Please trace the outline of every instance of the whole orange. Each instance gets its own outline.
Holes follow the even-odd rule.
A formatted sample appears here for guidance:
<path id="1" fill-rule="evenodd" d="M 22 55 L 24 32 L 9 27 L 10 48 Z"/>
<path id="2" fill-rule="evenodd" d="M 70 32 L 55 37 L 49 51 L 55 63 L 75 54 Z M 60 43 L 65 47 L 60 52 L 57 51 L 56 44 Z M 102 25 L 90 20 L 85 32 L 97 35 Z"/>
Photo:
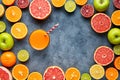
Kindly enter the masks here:
<path id="1" fill-rule="evenodd" d="M 6 51 L 8 52 L 3 52 L 1 56 L 0 57 L 1 64 L 6 67 L 13 67 L 11 66 L 15 65 L 16 61 L 16 55 L 12 52 L 10 51 Z"/>

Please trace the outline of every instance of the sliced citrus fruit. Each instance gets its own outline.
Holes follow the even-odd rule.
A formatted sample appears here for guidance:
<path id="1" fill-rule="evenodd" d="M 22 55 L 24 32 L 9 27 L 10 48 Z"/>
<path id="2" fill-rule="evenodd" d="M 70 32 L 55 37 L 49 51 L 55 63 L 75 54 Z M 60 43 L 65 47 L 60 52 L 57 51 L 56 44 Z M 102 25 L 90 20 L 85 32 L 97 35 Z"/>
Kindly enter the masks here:
<path id="1" fill-rule="evenodd" d="M 95 50 L 94 55 L 94 61 L 98 64 L 103 65 L 101 66 L 106 66 L 110 64 L 110 62 L 111 64 L 114 59 L 114 53 L 112 49 L 106 46 L 100 46 Z"/>
<path id="2" fill-rule="evenodd" d="M 112 67 L 110 67 L 106 69 L 106 74 L 105 75 L 108 80 L 117 80 L 117 79 L 119 75 L 118 71 L 114 68 Z"/>
<path id="3" fill-rule="evenodd" d="M 12 70 L 12 74 L 14 78 L 14 79 L 19 80 L 24 80 L 28 77 L 29 71 L 28 67 L 26 65 L 20 64 L 18 64 L 14 66 Z"/>
<path id="4" fill-rule="evenodd" d="M 43 80 L 65 80 L 64 72 L 63 71 L 60 67 L 56 66 L 52 66 L 48 67 L 45 71 L 43 76 Z"/>
<path id="5" fill-rule="evenodd" d="M 20 8 L 16 6 L 12 6 L 8 7 L 5 13 L 5 15 L 8 21 L 12 22 L 16 22 L 20 20 L 22 16 L 22 12 Z"/>
<path id="6" fill-rule="evenodd" d="M 71 67 L 67 69 L 65 75 L 66 80 L 79 80 L 80 78 L 80 72 L 77 68 L 73 67 Z"/>
<path id="7" fill-rule="evenodd" d="M 17 4 L 19 8 L 23 9 L 28 7 L 29 5 L 29 0 L 17 0 Z"/>
<path id="8" fill-rule="evenodd" d="M 70 13 L 75 11 L 76 7 L 76 5 L 74 1 L 70 0 L 66 1 L 66 2 L 64 6 L 64 7 L 67 12 L 71 12 Z"/>
<path id="9" fill-rule="evenodd" d="M 2 0 L 2 3 L 7 6 L 13 5 L 15 1 L 16 0 Z"/>
<path id="10" fill-rule="evenodd" d="M 11 72 L 6 68 L 2 66 L 0 66 L 0 80 L 13 80 L 12 77 Z"/>
<path id="11" fill-rule="evenodd" d="M 119 71 L 120 69 L 120 56 L 119 56 L 115 58 L 114 63 L 115 69 L 116 67 Z"/>
<path id="12" fill-rule="evenodd" d="M 19 61 L 24 62 L 26 62 L 29 58 L 29 52 L 27 50 L 23 49 L 21 50 L 19 50 L 18 54 L 17 52 L 17 57 Z"/>
<path id="13" fill-rule="evenodd" d="M 111 27 L 111 20 L 109 16 L 103 13 L 97 13 L 92 17 L 91 22 L 91 26 L 94 31 L 98 33 L 104 33 L 108 31 Z"/>
<path id="14" fill-rule="evenodd" d="M 39 20 L 43 20 L 47 18 L 51 13 L 52 10 L 50 2 L 47 0 L 34 0 L 30 3 L 29 10 L 29 11 L 32 17 Z M 39 5 L 39 3 L 40 3 L 40 4 Z"/>
<path id="15" fill-rule="evenodd" d="M 4 21 L 0 21 L 0 33 L 4 32 L 6 29 L 6 25 Z"/>
<path id="16" fill-rule="evenodd" d="M 120 45 L 115 45 L 113 48 L 113 50 L 116 55 L 120 55 Z"/>
<path id="17" fill-rule="evenodd" d="M 61 7 L 65 4 L 66 0 L 51 0 L 52 3 L 54 7 Z"/>
<path id="18" fill-rule="evenodd" d="M 27 80 L 42 80 L 42 74 L 38 72 L 34 72 L 30 73 Z"/>
<path id="19" fill-rule="evenodd" d="M 11 28 L 11 34 L 12 34 L 14 38 L 18 39 L 22 39 L 25 38 L 28 32 L 28 30 L 26 24 L 25 24 L 22 22 L 18 22 L 14 24 Z"/>
<path id="20" fill-rule="evenodd" d="M 113 24 L 117 26 L 120 26 L 120 10 L 117 10 L 113 12 L 111 18 Z"/>
<path id="21" fill-rule="evenodd" d="M 113 5 L 118 9 L 120 9 L 120 0 L 113 0 Z"/>
<path id="22" fill-rule="evenodd" d="M 75 0 L 76 4 L 82 6 L 86 4 L 88 0 Z"/>
<path id="23" fill-rule="evenodd" d="M 98 80 L 99 79 L 103 78 L 105 73 L 104 69 L 101 65 L 95 64 L 91 66 L 90 69 L 90 74 L 93 78 Z"/>
<path id="24" fill-rule="evenodd" d="M 0 17 L 2 17 L 4 15 L 5 9 L 3 5 L 1 3 L 0 6 Z"/>
<path id="25" fill-rule="evenodd" d="M 92 79 L 89 73 L 83 73 L 81 76 L 81 80 L 92 80 Z"/>
<path id="26" fill-rule="evenodd" d="M 49 34 L 47 34 L 47 32 L 43 30 L 34 30 L 30 35 L 29 40 L 29 44 L 30 42 L 31 47 L 37 50 L 42 50 L 46 48 L 49 44 L 50 40 Z"/>

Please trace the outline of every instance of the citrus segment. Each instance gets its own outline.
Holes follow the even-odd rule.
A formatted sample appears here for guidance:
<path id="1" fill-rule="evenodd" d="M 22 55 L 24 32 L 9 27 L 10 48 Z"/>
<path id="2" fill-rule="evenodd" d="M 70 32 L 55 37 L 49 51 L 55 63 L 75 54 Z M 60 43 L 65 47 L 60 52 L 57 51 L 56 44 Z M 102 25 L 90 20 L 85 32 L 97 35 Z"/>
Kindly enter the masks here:
<path id="1" fill-rule="evenodd" d="M 4 21 L 0 21 L 0 33 L 4 32 L 6 28 L 6 25 Z"/>
<path id="2" fill-rule="evenodd" d="M 94 31 L 98 33 L 104 33 L 108 31 L 111 27 L 111 19 L 109 18 L 110 17 L 103 13 L 98 13 L 94 15 L 91 20 L 91 26 Z"/>
<path id="3" fill-rule="evenodd" d="M 0 6 L 0 17 L 2 17 L 4 15 L 5 9 L 3 5 L 1 3 Z"/>
<path id="4" fill-rule="evenodd" d="M 119 75 L 118 71 L 114 68 L 113 67 L 109 67 L 108 69 L 107 67 L 106 74 L 107 75 L 105 75 L 108 80 L 117 80 L 117 79 Z"/>
<path id="5" fill-rule="evenodd" d="M 15 65 L 16 61 L 16 56 L 13 52 L 9 51 L 5 52 L 3 52 L 0 58 L 0 60 L 3 66 L 8 67 L 13 67 L 11 66 Z"/>
<path id="6" fill-rule="evenodd" d="M 65 4 L 66 0 L 51 0 L 52 3 L 54 7 L 61 7 Z"/>
<path id="7" fill-rule="evenodd" d="M 22 12 L 20 8 L 16 6 L 12 6 L 8 7 L 5 13 L 5 15 L 8 21 L 12 22 L 16 22 L 20 20 L 22 16 Z"/>
<path id="8" fill-rule="evenodd" d="M 116 55 L 120 55 L 120 45 L 115 45 L 113 48 L 113 50 Z"/>
<path id="9" fill-rule="evenodd" d="M 37 50 L 41 50 L 45 49 L 48 45 L 50 41 L 50 37 L 49 36 L 46 32 L 47 31 L 41 30 L 37 30 L 33 31 L 30 35 L 29 40 L 29 44 L 30 42 L 31 47 Z"/>
<path id="10" fill-rule="evenodd" d="M 91 75 L 87 73 L 83 73 L 81 76 L 81 80 L 92 80 L 91 76 L 89 76 Z"/>
<path id="11" fill-rule="evenodd" d="M 106 66 L 110 64 L 114 59 L 114 53 L 112 49 L 106 46 L 100 46 L 95 50 L 94 55 L 94 61 L 98 64 L 103 65 L 101 66 Z"/>
<path id="12" fill-rule="evenodd" d="M 62 69 L 60 67 L 56 66 L 52 66 L 48 67 L 45 71 L 43 76 L 43 80 L 65 80 L 64 73 Z"/>
<path id="13" fill-rule="evenodd" d="M 29 52 L 27 50 L 23 49 L 21 50 L 19 50 L 18 54 L 17 52 L 17 57 L 19 61 L 24 62 L 26 62 L 29 58 Z"/>
<path id="14" fill-rule="evenodd" d="M 12 74 L 14 78 L 14 79 L 19 80 L 24 80 L 28 77 L 29 71 L 28 67 L 22 64 L 18 64 L 14 66 L 12 70 Z"/>
<path id="15" fill-rule="evenodd" d="M 30 73 L 27 80 L 42 80 L 42 74 L 38 72 L 34 72 Z"/>
<path id="16" fill-rule="evenodd" d="M 120 10 L 117 10 L 113 12 L 111 18 L 113 24 L 117 26 L 120 26 Z"/>
<path id="17" fill-rule="evenodd" d="M 28 7 L 29 3 L 29 0 L 17 0 L 17 4 L 19 8 L 23 9 Z"/>
<path id="18" fill-rule="evenodd" d="M 11 34 L 12 34 L 14 38 L 18 39 L 22 39 L 25 38 L 26 34 L 27 36 L 28 30 L 26 24 L 25 24 L 21 22 L 18 22 L 14 24 L 11 28 Z"/>
<path id="19" fill-rule="evenodd" d="M 13 5 L 15 1 L 16 0 L 2 0 L 2 3 L 7 6 Z"/>
<path id="20" fill-rule="evenodd" d="M 65 74 L 65 76 L 66 80 L 79 80 L 80 78 L 80 72 L 77 68 L 71 67 L 72 68 L 68 68 Z"/>
<path id="21" fill-rule="evenodd" d="M 98 80 L 99 79 L 103 78 L 103 77 L 105 73 L 104 69 L 101 65 L 95 64 L 91 66 L 90 69 L 90 74 L 93 78 Z"/>
<path id="22" fill-rule="evenodd" d="M 76 4 L 82 6 L 86 4 L 88 0 L 75 0 Z"/>
<path id="23" fill-rule="evenodd" d="M 116 57 L 114 63 L 115 68 L 119 70 L 120 70 L 120 56 L 118 57 Z"/>

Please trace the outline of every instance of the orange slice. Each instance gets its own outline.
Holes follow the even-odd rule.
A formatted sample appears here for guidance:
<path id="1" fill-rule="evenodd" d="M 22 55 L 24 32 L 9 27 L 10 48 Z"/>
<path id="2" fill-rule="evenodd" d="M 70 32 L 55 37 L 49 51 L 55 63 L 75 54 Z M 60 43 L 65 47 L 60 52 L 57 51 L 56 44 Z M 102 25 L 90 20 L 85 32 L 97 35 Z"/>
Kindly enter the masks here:
<path id="1" fill-rule="evenodd" d="M 29 75 L 27 80 L 42 80 L 42 74 L 38 72 L 31 72 L 33 73 L 29 73 L 31 74 Z"/>
<path id="2" fill-rule="evenodd" d="M 80 78 L 80 72 L 77 68 L 71 67 L 72 68 L 68 68 L 65 74 L 65 76 L 66 80 L 79 80 Z"/>
<path id="3" fill-rule="evenodd" d="M 66 0 L 51 0 L 52 3 L 54 7 L 61 7 L 65 4 Z"/>
<path id="4" fill-rule="evenodd" d="M 1 18 L 4 14 L 5 10 L 3 5 L 1 3 L 0 6 L 0 16 Z"/>
<path id="5" fill-rule="evenodd" d="M 109 80 L 117 80 L 117 79 L 119 75 L 118 71 L 114 68 L 112 67 L 111 67 L 107 69 L 106 72 L 106 78 Z"/>
<path id="6" fill-rule="evenodd" d="M 50 38 L 46 31 L 42 30 L 37 30 L 33 31 L 30 35 L 29 40 L 29 44 L 30 42 L 31 47 L 37 50 L 41 50 L 45 49 L 48 45 L 50 41 Z"/>
<path id="7" fill-rule="evenodd" d="M 117 26 L 120 26 L 120 10 L 117 10 L 113 12 L 111 18 L 113 24 Z"/>
<path id="8" fill-rule="evenodd" d="M 120 69 L 120 56 L 116 58 L 115 57 L 114 65 L 119 71 Z"/>
<path id="9" fill-rule="evenodd" d="M 28 67 L 22 64 L 18 64 L 14 66 L 12 70 L 12 73 L 13 77 L 17 80 L 24 80 L 28 77 L 29 71 Z"/>
<path id="10" fill-rule="evenodd" d="M 8 7 L 5 13 L 5 15 L 8 21 L 12 22 L 16 22 L 20 20 L 22 16 L 22 12 L 20 8 L 16 6 L 12 6 Z"/>
<path id="11" fill-rule="evenodd" d="M 22 39 L 27 35 L 28 31 L 27 27 L 24 23 L 20 22 L 18 22 L 14 24 L 11 28 L 11 34 L 12 34 L 14 38 L 18 39 Z"/>
<path id="12" fill-rule="evenodd" d="M 7 6 L 13 5 L 15 1 L 16 0 L 2 0 L 2 3 Z"/>
<path id="13" fill-rule="evenodd" d="M 75 0 L 76 4 L 82 6 L 86 4 L 88 0 Z"/>

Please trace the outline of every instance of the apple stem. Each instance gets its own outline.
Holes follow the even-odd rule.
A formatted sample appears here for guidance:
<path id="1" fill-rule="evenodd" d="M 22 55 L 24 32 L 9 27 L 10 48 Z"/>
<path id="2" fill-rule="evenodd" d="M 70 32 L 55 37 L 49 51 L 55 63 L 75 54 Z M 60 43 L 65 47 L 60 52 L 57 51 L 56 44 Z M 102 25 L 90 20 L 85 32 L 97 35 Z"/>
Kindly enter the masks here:
<path id="1" fill-rule="evenodd" d="M 100 0 L 101 5 L 104 1 L 102 0 Z"/>
<path id="2" fill-rule="evenodd" d="M 56 24 L 49 30 L 46 32 L 49 34 L 59 26 L 59 23 Z"/>

